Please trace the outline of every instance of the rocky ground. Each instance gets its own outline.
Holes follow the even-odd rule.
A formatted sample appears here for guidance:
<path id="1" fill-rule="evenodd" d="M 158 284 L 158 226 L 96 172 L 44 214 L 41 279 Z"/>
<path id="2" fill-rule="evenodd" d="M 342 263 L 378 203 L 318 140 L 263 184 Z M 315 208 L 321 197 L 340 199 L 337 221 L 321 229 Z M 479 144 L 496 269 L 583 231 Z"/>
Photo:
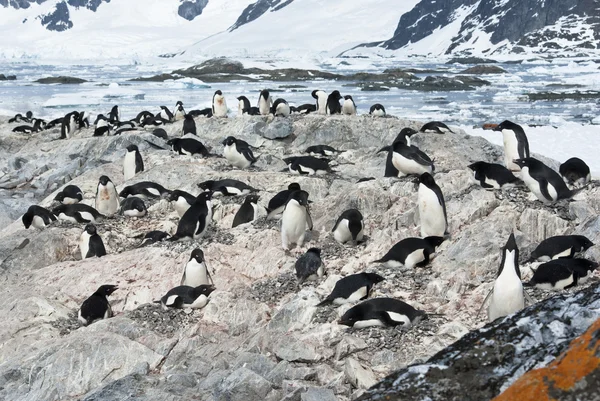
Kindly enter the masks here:
<path id="1" fill-rule="evenodd" d="M 221 141 L 231 134 L 257 147 L 258 163 L 250 170 L 232 169 L 222 157 L 193 158 L 154 148 L 148 141 L 163 147 L 165 142 L 144 130 L 113 137 L 92 138 L 92 129 L 83 130 L 70 140 L 58 140 L 59 129 L 29 135 L 13 134 L 6 118 L 0 118 L 0 249 L 1 276 L 0 309 L 5 321 L 0 330 L 0 398 L 18 400 L 341 400 L 373 396 L 364 391 L 394 371 L 424 362 L 462 337 L 461 349 L 469 349 L 477 334 L 464 335 L 485 325 L 485 313 L 476 315 L 497 273 L 501 248 L 513 230 L 524 262 L 535 245 L 548 236 L 569 233 L 584 234 L 597 244 L 600 240 L 600 190 L 595 182 L 573 200 L 549 207 L 533 200 L 523 188 L 492 192 L 474 186 L 467 165 L 475 161 L 502 162 L 502 150 L 484 139 L 463 134 L 418 134 L 413 142 L 436 160 L 436 180 L 446 196 L 450 239 L 443 244 L 429 268 L 389 269 L 372 263 L 402 238 L 419 235 L 419 219 L 415 212 L 416 192 L 412 179 L 383 178 L 385 157 L 374 152 L 393 140 L 402 127 L 420 128 L 422 122 L 390 118 L 306 116 L 271 121 L 258 117 L 196 120 L 198 135 L 213 153 L 221 154 Z M 166 200 L 148 202 L 149 216 L 141 218 L 112 217 L 96 224 L 109 253 L 101 259 L 79 260 L 77 245 L 82 226 L 58 222 L 43 230 L 25 230 L 19 218 L 31 203 L 49 207 L 57 191 L 69 182 L 84 190 L 84 203 L 93 204 L 97 179 L 105 173 L 119 188 L 148 179 L 169 188 L 198 193 L 197 183 L 214 178 L 237 178 L 259 190 L 261 204 L 296 180 L 310 195 L 314 229 L 304 247 L 285 254 L 276 222 L 258 221 L 231 229 L 232 220 L 243 198 L 215 199 L 214 222 L 206 237 L 193 243 L 163 243 L 138 249 L 143 233 L 158 229 L 174 232 L 179 219 Z M 380 329 L 350 330 L 335 323 L 348 307 L 314 307 L 330 292 L 338 278 L 361 271 L 377 272 L 387 279 L 375 287 L 374 296 L 393 296 L 431 314 L 410 330 Z M 194 247 L 202 247 L 217 288 L 207 306 L 198 312 L 164 311 L 153 302 L 180 281 L 183 265 Z M 283 171 L 283 157 L 300 154 L 307 146 L 325 143 L 344 151 L 334 163 L 334 174 L 302 178 Z M 110 299 L 116 317 L 80 328 L 75 313 L 81 304 L 100 284 L 117 284 L 119 288 Z M 330 232 L 338 216 L 349 207 L 357 207 L 365 218 L 367 240 L 355 247 L 336 244 Z M 313 245 L 321 248 L 327 274 L 322 280 L 297 286 L 293 268 L 297 256 Z M 598 281 L 597 273 L 586 285 L 591 312 L 560 337 L 566 342 L 583 332 L 600 313 L 596 305 Z M 147 169 L 128 182 L 123 181 L 122 162 L 127 144 L 138 144 Z M 496 395 L 526 370 L 515 368 L 487 394 Z M 528 368 L 546 366 L 560 351 L 558 347 L 524 365 Z M 552 299 L 532 307 L 552 313 L 562 313 Z M 180 135 L 181 121 L 165 128 L 171 137 Z M 587 257 L 600 261 L 600 249 L 597 245 L 586 252 Z M 550 294 L 540 291 L 530 292 L 536 302 L 545 300 Z M 481 330 L 511 326 L 501 319 Z M 528 264 L 521 267 L 525 281 L 532 274 Z M 377 179 L 356 184 L 363 176 Z M 543 159 L 555 168 L 558 163 Z"/>

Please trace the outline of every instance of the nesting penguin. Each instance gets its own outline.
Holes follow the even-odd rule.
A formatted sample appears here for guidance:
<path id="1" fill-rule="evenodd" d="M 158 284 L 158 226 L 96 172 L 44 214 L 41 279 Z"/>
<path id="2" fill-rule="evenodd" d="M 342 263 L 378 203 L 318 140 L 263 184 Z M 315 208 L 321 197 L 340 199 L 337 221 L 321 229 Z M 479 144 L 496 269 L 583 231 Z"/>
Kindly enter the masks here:
<path id="1" fill-rule="evenodd" d="M 169 238 L 170 236 L 169 234 L 163 231 L 158 230 L 154 230 L 145 234 L 139 247 L 144 247 L 150 245 L 154 243 L 161 242 Z"/>
<path id="2" fill-rule="evenodd" d="M 220 90 L 218 90 L 213 94 L 212 107 L 212 115 L 215 117 L 227 117 L 227 106 L 225 98 Z"/>
<path id="3" fill-rule="evenodd" d="M 83 199 L 83 193 L 80 188 L 74 185 L 67 185 L 55 196 L 54 201 L 57 201 L 63 204 L 73 204 L 81 202 Z"/>
<path id="4" fill-rule="evenodd" d="M 364 272 L 344 277 L 337 281 L 331 293 L 322 301 L 315 306 L 323 306 L 332 303 L 338 305 L 349 303 L 351 303 L 368 298 L 374 285 L 385 280 L 385 278 L 375 273 L 368 273 Z"/>
<path id="5" fill-rule="evenodd" d="M 143 181 L 132 185 L 127 186 L 119 193 L 119 197 L 126 198 L 131 196 L 135 196 L 144 199 L 148 199 L 166 197 L 172 192 L 161 185 L 157 183 L 149 181 Z"/>
<path id="6" fill-rule="evenodd" d="M 287 189 L 279 192 L 269 201 L 267 208 L 267 219 L 272 219 L 276 218 L 282 214 L 286 203 L 288 199 L 291 192 L 301 189 L 300 185 L 296 182 L 289 184 Z"/>
<path id="7" fill-rule="evenodd" d="M 531 254 L 531 261 L 536 261 L 534 260 L 545 262 L 556 259 L 563 258 L 573 258 L 576 253 L 585 251 L 595 245 L 587 237 L 580 235 L 563 235 L 561 236 L 555 236 L 547 238 L 538 245 Z"/>
<path id="8" fill-rule="evenodd" d="M 196 200 L 196 196 L 191 195 L 187 192 L 180 190 L 173 190 L 167 199 L 170 202 L 174 205 L 174 208 L 180 218 L 183 216 L 183 215 Z"/>
<path id="9" fill-rule="evenodd" d="M 363 239 L 364 233 L 363 235 L 364 223 L 362 214 L 356 209 L 349 209 L 344 211 L 337 220 L 332 230 L 335 240 L 340 243 L 344 243 L 351 241 L 355 245 Z"/>
<path id="10" fill-rule="evenodd" d="M 559 172 L 565 182 L 572 187 L 581 187 L 585 185 L 591 181 L 591 175 L 589 166 L 582 160 L 576 157 L 573 157 L 561 164 L 559 168 Z"/>
<path id="11" fill-rule="evenodd" d="M 303 246 L 305 238 L 306 230 L 312 230 L 312 221 L 308 207 L 308 192 L 301 190 L 292 192 L 285 206 L 281 220 L 281 230 L 282 246 L 284 250 L 289 250 L 290 244 L 294 243 L 299 247 Z"/>
<path id="12" fill-rule="evenodd" d="M 351 95 L 346 95 L 343 97 L 344 101 L 342 105 L 342 111 L 341 109 L 342 114 L 347 115 L 356 115 L 357 111 L 357 109 L 353 99 Z"/>
<path id="13" fill-rule="evenodd" d="M 513 233 L 511 233 L 507 242 L 502 251 L 502 258 L 493 288 L 490 294 L 490 302 L 488 306 L 488 317 L 489 321 L 514 313 L 524 308 L 525 302 L 523 286 L 521 280 L 521 274 L 519 266 L 519 250 Z"/>
<path id="14" fill-rule="evenodd" d="M 328 96 L 325 91 L 319 90 L 313 90 L 311 94 L 311 95 L 316 101 L 316 110 L 317 114 L 326 114 L 326 108 L 328 97 Z"/>
<path id="15" fill-rule="evenodd" d="M 78 203 L 76 204 L 63 204 L 53 209 L 52 212 L 59 220 L 67 221 L 73 223 L 94 223 L 104 216 L 97 211 L 97 210 L 90 206 L 82 203 Z"/>
<path id="16" fill-rule="evenodd" d="M 201 285 L 197 287 L 181 286 L 173 288 L 164 295 L 159 302 L 161 303 L 164 309 L 172 308 L 183 309 L 200 309 L 206 306 L 209 300 L 209 296 L 216 288 L 212 285 Z"/>
<path id="17" fill-rule="evenodd" d="M 78 313 L 78 321 L 86 326 L 92 323 L 96 320 L 107 319 L 113 316 L 111 308 L 107 298 L 115 291 L 119 288 L 115 285 L 102 285 L 88 298 L 83 303 Z"/>
<path id="18" fill-rule="evenodd" d="M 383 105 L 376 103 L 370 107 L 369 114 L 374 117 L 385 117 L 386 115 L 386 111 Z"/>
<path id="19" fill-rule="evenodd" d="M 232 228 L 234 228 L 239 225 L 251 222 L 257 219 L 259 215 L 259 208 L 258 203 L 259 195 L 248 195 L 241 206 L 236 213 L 233 221 Z"/>
<path id="20" fill-rule="evenodd" d="M 31 205 L 28 209 L 26 213 L 22 217 L 22 222 L 25 228 L 28 229 L 32 226 L 38 229 L 43 229 L 49 225 L 58 219 L 53 213 L 46 209 L 40 206 L 35 205 Z"/>
<path id="21" fill-rule="evenodd" d="M 569 190 L 562 178 L 558 173 L 540 161 L 534 158 L 528 157 L 529 158 L 517 159 L 512 161 L 521 168 L 521 177 L 524 182 L 537 199 L 544 203 L 552 203 L 558 200 L 571 198 L 577 191 Z"/>
<path id="22" fill-rule="evenodd" d="M 100 177 L 97 187 L 97 190 L 95 200 L 95 207 L 98 212 L 104 215 L 109 216 L 116 214 L 120 206 L 119 197 L 115 186 L 108 176 L 104 175 Z"/>
<path id="23" fill-rule="evenodd" d="M 323 263 L 321 259 L 321 249 L 317 248 L 311 248 L 296 260 L 295 267 L 296 275 L 299 284 L 301 284 L 308 280 L 313 281 L 321 277 L 323 277 L 324 271 Z"/>
<path id="24" fill-rule="evenodd" d="M 225 179 L 221 180 L 209 180 L 196 184 L 204 191 L 212 191 L 214 196 L 220 195 L 227 196 L 234 196 L 245 195 L 257 191 L 257 190 L 243 182 L 237 180 L 231 179 Z"/>
<path id="25" fill-rule="evenodd" d="M 85 227 L 80 237 L 79 246 L 82 260 L 93 257 L 101 257 L 106 255 L 106 251 L 102 239 L 98 233 L 95 225 L 89 222 Z"/>
<path id="26" fill-rule="evenodd" d="M 188 261 L 185 265 L 180 285 L 184 286 L 197 287 L 201 285 L 208 285 L 213 284 L 205 260 L 203 251 L 199 248 L 195 248 L 192 252 Z"/>
<path id="27" fill-rule="evenodd" d="M 321 175 L 332 171 L 329 164 L 332 160 L 324 158 L 318 158 L 311 156 L 297 156 L 285 158 L 283 160 L 287 165 L 290 173 L 302 175 Z"/>
<path id="28" fill-rule="evenodd" d="M 430 257 L 434 254 L 436 250 L 444 241 L 444 237 L 434 236 L 421 238 L 412 237 L 403 239 L 394 245 L 382 258 L 371 263 L 380 263 L 387 267 L 395 268 L 403 265 L 411 270 L 414 266 L 422 267 L 427 266 L 430 261 Z"/>
<path id="29" fill-rule="evenodd" d="M 314 146 L 309 146 L 305 151 L 305 153 L 307 153 L 312 156 L 333 156 L 340 152 L 342 152 L 330 146 L 326 145 L 312 145 Z"/>
<path id="30" fill-rule="evenodd" d="M 337 114 L 341 114 L 341 107 L 339 101 L 343 98 L 338 90 L 334 90 L 328 97 L 327 99 L 326 108 L 326 114 L 331 115 Z"/>
<path id="31" fill-rule="evenodd" d="M 423 133 L 430 132 L 439 134 L 452 133 L 454 132 L 444 123 L 439 121 L 432 121 L 425 124 L 421 127 L 419 131 Z"/>
<path id="32" fill-rule="evenodd" d="M 127 146 L 123 164 L 124 179 L 129 180 L 139 173 L 144 171 L 144 165 L 142 157 L 137 146 L 132 144 Z"/>
<path id="33" fill-rule="evenodd" d="M 253 154 L 249 144 L 232 136 L 229 136 L 222 142 L 224 146 L 224 156 L 232 166 L 242 169 L 249 167 L 257 161 Z"/>
<path id="34" fill-rule="evenodd" d="M 147 209 L 145 204 L 143 200 L 135 196 L 132 196 L 127 198 L 121 203 L 120 214 L 125 216 L 132 217 L 144 217 L 147 213 Z"/>
<path id="35" fill-rule="evenodd" d="M 578 264 L 584 261 L 585 265 L 580 265 L 587 276 L 587 270 L 585 266 L 590 262 L 584 259 L 557 259 L 539 265 L 534 271 L 532 278 L 523 285 L 530 287 L 534 286 L 539 289 L 557 291 L 571 288 L 577 286 L 579 281 L 579 269 L 572 268 L 576 263 Z"/>
<path id="36" fill-rule="evenodd" d="M 514 186 L 519 180 L 509 169 L 499 164 L 483 162 L 482 160 L 469 165 L 468 168 L 472 170 L 474 174 L 474 180 L 486 190 L 499 189 L 508 186 Z"/>
<path id="37" fill-rule="evenodd" d="M 419 177 L 418 198 L 418 207 L 421 225 L 421 236 L 425 238 L 430 236 L 443 237 L 447 232 L 447 216 L 444 198 L 441 190 L 435 181 L 432 175 L 428 173 L 424 173 Z"/>
<path id="38" fill-rule="evenodd" d="M 258 107 L 260 114 L 261 115 L 265 115 L 265 116 L 269 114 L 271 109 L 272 101 L 270 94 L 268 90 L 265 89 L 260 91 L 258 102 Z"/>
<path id="39" fill-rule="evenodd" d="M 408 328 L 415 324 L 426 316 L 425 312 L 417 310 L 410 305 L 402 301 L 391 298 L 376 298 L 364 301 L 345 312 L 338 322 L 339 324 L 348 326 L 357 329 L 372 327 L 389 327 L 402 326 Z"/>
<path id="40" fill-rule="evenodd" d="M 277 98 L 274 102 L 271 108 L 271 114 L 276 117 L 279 116 L 284 117 L 288 117 L 290 114 L 290 107 L 287 101 L 281 98 Z"/>
<path id="41" fill-rule="evenodd" d="M 208 150 L 202 142 L 194 138 L 188 137 L 184 138 L 174 138 L 167 141 L 167 145 L 170 146 L 172 151 L 180 155 L 190 155 L 188 156 L 200 155 L 203 157 L 207 157 L 210 155 Z"/>
<path id="42" fill-rule="evenodd" d="M 505 164 L 508 169 L 512 171 L 520 171 L 520 166 L 513 160 L 518 159 L 530 158 L 530 156 L 528 139 L 522 127 L 521 126 L 510 121 L 506 120 L 494 128 L 494 131 L 498 131 L 502 133 L 503 137 L 503 143 L 505 155 Z"/>
<path id="43" fill-rule="evenodd" d="M 211 192 L 202 192 L 197 197 L 195 201 L 183 215 L 180 220 L 175 234 L 168 241 L 173 241 L 195 239 L 202 237 L 205 233 L 212 220 L 212 204 L 211 200 L 212 194 Z"/>

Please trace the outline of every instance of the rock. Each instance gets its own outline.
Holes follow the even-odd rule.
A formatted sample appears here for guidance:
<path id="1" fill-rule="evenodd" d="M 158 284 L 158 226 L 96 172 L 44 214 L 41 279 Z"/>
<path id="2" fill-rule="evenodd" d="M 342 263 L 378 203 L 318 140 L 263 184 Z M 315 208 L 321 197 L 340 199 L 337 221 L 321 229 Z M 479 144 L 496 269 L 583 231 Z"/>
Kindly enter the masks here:
<path id="1" fill-rule="evenodd" d="M 329 389 L 317 388 L 309 388 L 305 393 L 301 394 L 301 401 L 336 401 L 338 400 L 333 391 Z"/>
<path id="2" fill-rule="evenodd" d="M 463 65 L 470 64 L 490 64 L 497 63 L 497 61 L 490 59 L 483 58 L 477 57 L 454 57 L 452 58 L 445 63 L 448 64 L 465 64 Z"/>
<path id="3" fill-rule="evenodd" d="M 357 360 L 352 357 L 350 357 L 345 360 L 344 369 L 345 374 L 348 380 L 354 387 L 364 389 L 371 387 L 377 383 L 376 377 L 370 369 L 362 366 Z"/>
<path id="4" fill-rule="evenodd" d="M 500 67 L 492 65 L 476 65 L 478 66 L 471 67 L 460 72 L 460 74 L 478 74 L 476 75 L 485 74 L 494 74 L 507 73 L 505 72 L 507 71 Z"/>
<path id="5" fill-rule="evenodd" d="M 239 368 L 231 373 L 218 387 L 216 390 L 215 400 L 224 401 L 260 401 L 264 399 L 271 390 L 271 386 L 267 380 L 250 370 L 245 368 Z"/>
<path id="6" fill-rule="evenodd" d="M 208 0 L 195 0 L 191 1 L 187 0 L 181 3 L 178 8 L 178 15 L 189 21 L 191 21 L 198 16 L 202 14 L 203 9 L 205 8 L 208 3 Z"/>
<path id="7" fill-rule="evenodd" d="M 0 74 L 0 81 L 11 80 L 15 80 L 17 79 L 15 75 L 10 75 Z"/>
<path id="8" fill-rule="evenodd" d="M 181 77 L 176 75 L 165 73 L 164 74 L 160 74 L 148 77 L 140 77 L 131 79 L 128 81 L 149 82 L 163 82 L 169 80 L 175 80 L 181 78 Z"/>
<path id="9" fill-rule="evenodd" d="M 273 121 L 266 123 L 261 122 L 257 123 L 254 127 L 254 133 L 268 139 L 282 139 L 292 135 L 293 125 L 290 119 L 286 118 L 277 117 Z"/>
<path id="10" fill-rule="evenodd" d="M 323 354 L 317 351 L 316 347 L 310 343 L 304 342 L 292 336 L 285 335 L 275 340 L 275 343 L 273 347 L 273 351 L 277 357 L 289 362 L 301 362 L 308 363 L 315 362 L 323 358 Z"/>
<path id="11" fill-rule="evenodd" d="M 88 81 L 80 78 L 65 76 L 59 76 L 57 77 L 51 77 L 41 78 L 35 81 L 34 82 L 42 84 L 78 84 L 83 83 Z"/>
<path id="12" fill-rule="evenodd" d="M 336 360 L 341 360 L 352 354 L 365 349 L 368 347 L 367 343 L 363 340 L 359 338 L 351 336 L 345 336 L 338 344 L 336 348 L 336 352 L 335 356 Z"/>

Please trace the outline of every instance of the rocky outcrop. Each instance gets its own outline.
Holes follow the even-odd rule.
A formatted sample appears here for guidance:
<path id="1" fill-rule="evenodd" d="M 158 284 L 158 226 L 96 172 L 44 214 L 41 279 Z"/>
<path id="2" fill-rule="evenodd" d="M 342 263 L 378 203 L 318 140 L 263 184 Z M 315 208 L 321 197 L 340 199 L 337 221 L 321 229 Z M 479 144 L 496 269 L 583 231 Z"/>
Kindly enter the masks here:
<path id="1" fill-rule="evenodd" d="M 178 15 L 185 19 L 190 21 L 202 14 L 202 12 L 208 3 L 208 0 L 192 0 L 194 1 L 184 0 L 180 5 L 178 9 Z"/>
<path id="2" fill-rule="evenodd" d="M 273 12 L 278 10 L 288 5 L 295 0 L 257 0 L 256 2 L 249 5 L 244 9 L 242 13 L 238 18 L 236 22 L 229 28 L 229 31 L 233 31 L 243 25 L 251 22 L 255 20 L 264 14 L 269 11 Z"/>
<path id="3" fill-rule="evenodd" d="M 33 82 L 44 84 L 78 84 L 83 83 L 88 81 L 80 78 L 65 76 L 60 76 L 58 77 L 49 77 L 41 78 Z"/>
<path id="4" fill-rule="evenodd" d="M 67 30 L 73 27 L 73 23 L 70 19 L 69 9 L 66 3 L 64 1 L 56 4 L 53 11 L 41 17 L 41 24 L 46 27 L 46 29 L 59 32 Z"/>
<path id="5" fill-rule="evenodd" d="M 75 7 L 76 8 L 84 7 L 92 11 L 96 11 L 101 4 L 104 3 L 110 3 L 110 0 L 67 0 L 67 3 L 71 6 Z"/>
<path id="6" fill-rule="evenodd" d="M 16 80 L 16 76 L 14 75 L 8 75 L 0 74 L 0 81 L 11 80 Z"/>

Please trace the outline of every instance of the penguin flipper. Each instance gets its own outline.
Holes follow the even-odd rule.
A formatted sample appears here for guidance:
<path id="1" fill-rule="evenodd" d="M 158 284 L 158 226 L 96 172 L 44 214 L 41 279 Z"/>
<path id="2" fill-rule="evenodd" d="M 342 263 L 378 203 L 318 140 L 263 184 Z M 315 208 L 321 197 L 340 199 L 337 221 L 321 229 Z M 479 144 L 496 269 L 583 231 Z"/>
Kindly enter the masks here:
<path id="1" fill-rule="evenodd" d="M 306 214 L 306 219 L 308 230 L 311 231 L 313 230 L 313 222 L 309 211 L 307 209 Z"/>
<path id="2" fill-rule="evenodd" d="M 383 147 L 376 152 L 376 154 L 378 154 L 384 151 L 389 151 L 391 148 L 391 146 L 386 146 L 384 147 Z"/>
<path id="3" fill-rule="evenodd" d="M 91 222 L 91 220 L 88 220 L 82 217 L 80 213 L 76 212 L 74 217 L 78 223 L 86 223 L 86 224 Z"/>
<path id="4" fill-rule="evenodd" d="M 143 172 L 144 170 L 144 165 L 143 160 L 140 153 L 136 151 L 135 156 L 135 164 L 136 166 L 135 173 Z"/>
<path id="5" fill-rule="evenodd" d="M 493 292 L 493 287 L 492 287 L 485 298 L 477 314 L 475 319 L 477 319 L 481 313 L 485 306 L 491 296 Z"/>
<path id="6" fill-rule="evenodd" d="M 331 300 L 329 296 L 315 306 L 317 307 L 324 306 L 332 303 L 332 298 Z"/>
<path id="7" fill-rule="evenodd" d="M 540 178 L 539 183 L 539 185 L 540 191 L 545 198 L 549 201 L 553 201 L 553 199 L 550 195 L 548 189 L 549 182 L 544 178 Z"/>
<path id="8" fill-rule="evenodd" d="M 398 325 L 402 326 L 405 324 L 402 322 L 398 322 L 392 319 L 389 314 L 385 311 L 381 311 L 378 315 L 379 320 L 385 325 L 389 327 L 399 326 Z"/>

